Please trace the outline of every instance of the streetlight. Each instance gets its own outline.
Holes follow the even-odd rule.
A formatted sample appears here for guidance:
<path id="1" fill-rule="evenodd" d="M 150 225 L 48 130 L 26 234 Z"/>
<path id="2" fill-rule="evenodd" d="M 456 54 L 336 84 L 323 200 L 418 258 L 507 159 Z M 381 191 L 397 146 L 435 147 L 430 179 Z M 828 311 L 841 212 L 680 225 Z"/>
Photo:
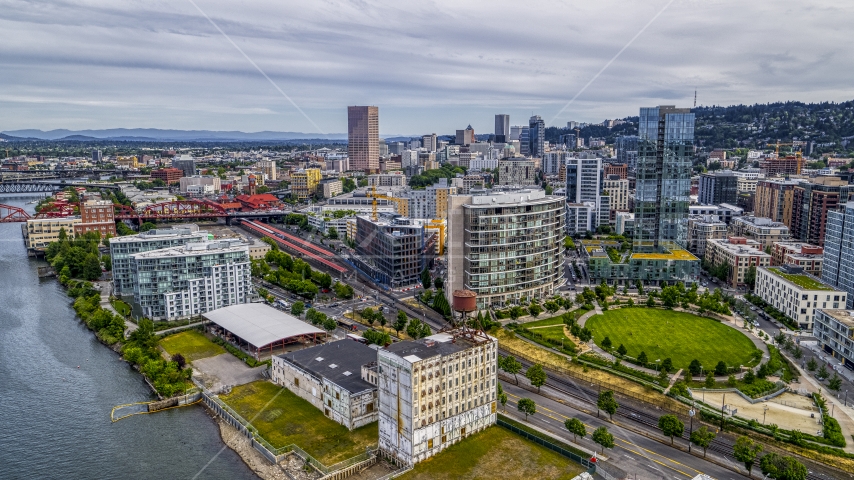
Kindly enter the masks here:
<path id="1" fill-rule="evenodd" d="M 690 418 L 689 437 L 689 447 L 688 452 L 691 453 L 692 442 L 690 440 L 691 435 L 693 431 L 693 418 L 695 414 L 696 413 L 694 407 L 696 402 L 692 402 L 692 406 L 693 407 L 689 408 L 688 413 Z"/>
<path id="2" fill-rule="evenodd" d="M 763 425 L 765 424 L 766 416 L 767 412 L 769 409 L 768 405 L 764 403 L 763 408 Z"/>

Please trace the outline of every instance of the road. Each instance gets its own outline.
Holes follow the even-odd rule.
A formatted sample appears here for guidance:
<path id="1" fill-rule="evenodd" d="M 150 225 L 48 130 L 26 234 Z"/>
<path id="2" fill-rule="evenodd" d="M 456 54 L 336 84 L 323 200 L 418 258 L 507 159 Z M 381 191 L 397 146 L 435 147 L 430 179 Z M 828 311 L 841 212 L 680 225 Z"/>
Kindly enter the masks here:
<path id="1" fill-rule="evenodd" d="M 540 428 L 551 432 L 564 439 L 566 443 L 572 444 L 572 437 L 564 426 L 564 421 L 570 418 L 578 418 L 586 425 L 588 436 L 578 442 L 582 447 L 599 452 L 602 449 L 589 438 L 594 429 L 604 425 L 615 437 L 615 448 L 606 450 L 605 455 L 612 463 L 629 474 L 629 478 L 648 479 L 692 478 L 699 474 L 704 473 L 718 480 L 731 479 L 741 479 L 745 477 L 725 468 L 683 451 L 673 448 L 597 417 L 516 386 L 509 382 L 501 382 L 508 396 L 507 414 L 523 421 L 525 416 L 517 411 L 517 402 L 519 398 L 532 398 L 537 406 L 537 414 L 528 417 L 528 422 Z M 684 440 L 676 440 L 684 446 Z"/>

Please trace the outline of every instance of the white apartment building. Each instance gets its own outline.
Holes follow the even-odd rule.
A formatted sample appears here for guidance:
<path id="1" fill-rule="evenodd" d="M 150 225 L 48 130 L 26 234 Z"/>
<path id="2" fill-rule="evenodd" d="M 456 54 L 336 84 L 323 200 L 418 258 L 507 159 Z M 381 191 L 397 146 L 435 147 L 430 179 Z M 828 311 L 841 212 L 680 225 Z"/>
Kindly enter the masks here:
<path id="1" fill-rule="evenodd" d="M 411 190 L 400 193 L 400 197 L 408 199 L 408 217 L 416 219 L 443 219 L 447 217 L 448 196 L 457 194 L 457 188 L 450 185 L 447 178 L 441 178 L 437 183 L 422 190 Z"/>
<path id="2" fill-rule="evenodd" d="M 835 310 L 831 309 L 820 309 L 816 311 L 813 334 L 821 343 L 820 348 L 842 362 L 847 369 L 854 369 L 854 311 L 842 309 Z"/>
<path id="3" fill-rule="evenodd" d="M 403 187 L 407 186 L 407 178 L 401 171 L 396 173 L 390 173 L 372 174 L 367 176 L 368 186 L 385 187 Z"/>
<path id="4" fill-rule="evenodd" d="M 320 345 L 272 357 L 271 378 L 273 382 L 286 388 L 313 405 L 327 417 L 352 430 L 378 420 L 377 366 L 377 351 L 367 345 L 348 339 Z"/>
<path id="5" fill-rule="evenodd" d="M 404 150 L 401 154 L 401 168 L 405 169 L 409 167 L 414 167 L 419 165 L 419 158 L 417 150 Z"/>
<path id="6" fill-rule="evenodd" d="M 496 423 L 497 340 L 479 331 L 452 330 L 414 341 L 398 342 L 378 351 L 379 423 L 379 449 L 403 464 L 415 464 L 428 458 L 470 435 Z"/>
<path id="7" fill-rule="evenodd" d="M 267 180 L 277 180 L 277 166 L 275 160 L 260 160 L 257 165 L 258 169 L 260 170 Z"/>
<path id="8" fill-rule="evenodd" d="M 558 175 L 561 169 L 565 168 L 567 153 L 565 150 L 554 150 L 544 153 L 542 160 L 542 170 L 545 175 Z"/>
<path id="9" fill-rule="evenodd" d="M 608 194 L 610 198 L 610 209 L 618 211 L 628 211 L 629 182 L 628 179 L 620 179 L 618 175 L 610 175 L 603 180 L 603 192 Z"/>
<path id="10" fill-rule="evenodd" d="M 324 198 L 331 198 L 335 196 L 343 193 L 343 183 L 340 179 L 334 178 L 320 180 L 319 187 Z"/>
<path id="11" fill-rule="evenodd" d="M 790 239 L 790 234 L 789 227 L 782 223 L 774 221 L 768 218 L 751 216 L 740 216 L 733 219 L 729 226 L 729 230 L 731 235 L 746 237 L 755 240 L 761 244 L 763 249 L 770 247 L 776 242 L 786 241 Z"/>
<path id="12" fill-rule="evenodd" d="M 737 182 L 737 189 L 738 193 L 755 193 L 757 188 L 758 178 L 752 178 L 738 177 Z"/>
<path id="13" fill-rule="evenodd" d="M 834 309 L 845 308 L 847 297 L 845 292 L 837 290 L 821 282 L 818 278 L 806 273 L 799 267 L 791 265 L 787 265 L 779 267 L 761 267 L 757 269 L 755 294 L 798 324 L 801 329 L 812 330 L 815 317 L 816 309 Z"/>
<path id="14" fill-rule="evenodd" d="M 172 320 L 199 315 L 222 307 L 249 302 L 252 294 L 251 267 L 248 246 L 237 239 L 191 243 L 181 246 L 132 254 L 131 272 L 134 277 L 134 301 L 141 307 L 143 315 L 154 320 Z"/>
<path id="15" fill-rule="evenodd" d="M 135 235 L 123 236 L 112 238 L 109 243 L 110 253 L 112 264 L 113 293 L 118 296 L 133 295 L 135 279 L 132 266 L 133 262 L 132 255 L 143 252 L 157 250 L 185 245 L 191 243 L 202 242 L 212 238 L 208 232 L 198 230 L 197 226 L 193 224 L 166 229 L 155 229 Z"/>
<path id="16" fill-rule="evenodd" d="M 221 189 L 221 178 L 214 176 L 207 176 L 195 175 L 193 176 L 180 178 L 179 182 L 181 193 L 190 193 L 190 186 L 198 186 L 202 187 L 200 190 L 204 192 L 209 190 L 213 193 L 220 193 Z M 194 189 L 197 193 L 199 189 Z"/>
<path id="17" fill-rule="evenodd" d="M 723 239 L 727 238 L 727 225 L 721 221 L 714 215 L 693 215 L 688 218 L 687 245 L 689 251 L 699 257 L 705 256 L 707 241 L 713 239 Z"/>
<path id="18" fill-rule="evenodd" d="M 500 161 L 496 158 L 491 158 L 477 157 L 470 160 L 469 163 L 469 170 L 473 171 L 478 170 L 492 170 L 497 169 Z"/>
<path id="19" fill-rule="evenodd" d="M 23 230 L 24 241 L 28 250 L 41 250 L 46 248 L 51 243 L 59 240 L 60 231 L 64 229 L 65 233 L 69 239 L 75 238 L 75 234 L 76 226 L 81 224 L 81 219 L 78 215 L 73 217 L 55 218 L 36 218 L 27 220 L 26 224 Z"/>

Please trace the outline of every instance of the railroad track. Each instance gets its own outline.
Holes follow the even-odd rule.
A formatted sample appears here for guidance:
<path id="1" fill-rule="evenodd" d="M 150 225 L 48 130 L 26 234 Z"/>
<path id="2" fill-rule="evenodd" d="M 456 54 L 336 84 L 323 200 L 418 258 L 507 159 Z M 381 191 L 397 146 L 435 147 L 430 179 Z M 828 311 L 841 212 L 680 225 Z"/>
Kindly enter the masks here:
<path id="1" fill-rule="evenodd" d="M 599 393 L 598 389 L 594 389 L 581 386 L 579 382 L 566 380 L 549 371 L 548 381 L 544 385 L 571 398 L 577 399 L 598 409 L 596 405 Z M 658 430 L 658 416 L 640 409 L 621 404 L 615 415 L 642 425 L 653 430 Z M 736 464 L 740 464 L 733 456 L 733 444 L 717 436 L 706 450 L 717 453 Z M 833 477 L 827 475 L 808 472 L 806 480 L 833 480 Z M 526 369 L 533 364 L 525 359 L 517 359 Z M 688 432 L 684 432 L 681 438 L 690 441 Z M 510 352 L 501 352 L 505 354 L 510 354 Z"/>

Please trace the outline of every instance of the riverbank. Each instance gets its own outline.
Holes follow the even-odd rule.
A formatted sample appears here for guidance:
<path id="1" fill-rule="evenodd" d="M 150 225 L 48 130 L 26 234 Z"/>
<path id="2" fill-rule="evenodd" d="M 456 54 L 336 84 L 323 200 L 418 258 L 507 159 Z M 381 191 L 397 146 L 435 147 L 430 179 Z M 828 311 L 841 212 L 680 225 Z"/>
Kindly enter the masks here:
<path id="1" fill-rule="evenodd" d="M 277 465 L 272 464 L 252 446 L 248 438 L 243 435 L 237 430 L 218 416 L 214 416 L 213 419 L 219 427 L 221 438 L 225 445 L 239 455 L 245 464 L 260 478 L 264 480 L 315 480 L 321 476 L 313 469 L 308 472 L 304 471 L 304 463 L 297 455 L 291 455 L 284 461 Z"/>

